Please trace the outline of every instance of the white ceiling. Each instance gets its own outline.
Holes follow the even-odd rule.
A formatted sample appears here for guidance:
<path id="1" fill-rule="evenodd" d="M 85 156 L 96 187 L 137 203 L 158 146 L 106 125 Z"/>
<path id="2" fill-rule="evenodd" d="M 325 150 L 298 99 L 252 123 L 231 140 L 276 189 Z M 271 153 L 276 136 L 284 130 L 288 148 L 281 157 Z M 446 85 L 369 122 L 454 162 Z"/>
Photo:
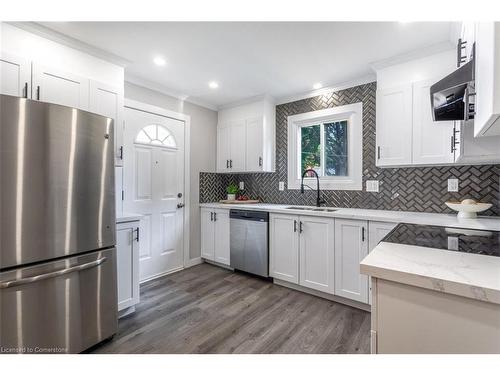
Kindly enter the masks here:
<path id="1" fill-rule="evenodd" d="M 448 41 L 455 26 L 451 22 L 429 23 L 369 22 L 243 22 L 239 23 L 203 22 L 45 22 L 41 25 L 130 61 L 126 68 L 126 77 L 153 82 L 165 90 L 193 101 L 215 107 L 265 94 L 280 98 L 311 91 L 313 83 L 320 82 L 325 86 L 332 86 L 372 74 L 371 63 Z M 162 55 L 168 63 L 162 67 L 154 66 L 153 57 Z M 208 82 L 213 80 L 219 83 L 219 89 L 213 90 L 208 87 Z"/>

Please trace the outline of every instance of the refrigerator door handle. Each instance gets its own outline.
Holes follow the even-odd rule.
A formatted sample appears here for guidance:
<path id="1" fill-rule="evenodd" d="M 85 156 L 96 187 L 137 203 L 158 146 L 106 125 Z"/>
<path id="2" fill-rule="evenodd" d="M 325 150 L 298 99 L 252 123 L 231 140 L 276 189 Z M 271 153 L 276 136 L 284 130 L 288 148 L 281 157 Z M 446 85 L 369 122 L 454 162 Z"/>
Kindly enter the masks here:
<path id="1" fill-rule="evenodd" d="M 84 270 L 98 266 L 105 262 L 108 257 L 104 257 L 97 260 L 83 264 L 71 267 L 56 271 L 46 273 L 30 277 L 6 281 L 0 283 L 0 289 L 3 289 L 16 286 L 32 283 L 43 280 L 56 277 L 70 273 Z"/>

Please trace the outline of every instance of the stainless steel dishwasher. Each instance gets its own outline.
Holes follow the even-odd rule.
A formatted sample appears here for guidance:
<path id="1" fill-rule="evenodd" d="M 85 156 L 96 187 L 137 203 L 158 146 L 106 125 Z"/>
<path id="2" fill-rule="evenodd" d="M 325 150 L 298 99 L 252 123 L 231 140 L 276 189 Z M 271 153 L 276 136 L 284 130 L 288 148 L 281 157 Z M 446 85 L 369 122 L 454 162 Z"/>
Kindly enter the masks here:
<path id="1" fill-rule="evenodd" d="M 240 210 L 232 209 L 230 212 L 230 264 L 232 268 L 265 277 L 269 277 L 268 231 L 269 216 L 268 212 Z"/>

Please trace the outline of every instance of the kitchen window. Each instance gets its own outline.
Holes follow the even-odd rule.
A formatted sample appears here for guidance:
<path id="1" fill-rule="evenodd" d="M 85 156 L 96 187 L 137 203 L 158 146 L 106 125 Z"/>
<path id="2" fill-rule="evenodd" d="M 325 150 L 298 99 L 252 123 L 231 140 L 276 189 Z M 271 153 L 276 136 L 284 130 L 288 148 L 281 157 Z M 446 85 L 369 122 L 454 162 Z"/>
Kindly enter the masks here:
<path id="1" fill-rule="evenodd" d="M 343 106 L 305 113 L 288 117 L 288 189 L 300 189 L 300 181 L 303 170 L 313 168 L 320 177 L 320 184 L 322 189 L 357 190 L 362 190 L 362 102 L 350 105 Z"/>

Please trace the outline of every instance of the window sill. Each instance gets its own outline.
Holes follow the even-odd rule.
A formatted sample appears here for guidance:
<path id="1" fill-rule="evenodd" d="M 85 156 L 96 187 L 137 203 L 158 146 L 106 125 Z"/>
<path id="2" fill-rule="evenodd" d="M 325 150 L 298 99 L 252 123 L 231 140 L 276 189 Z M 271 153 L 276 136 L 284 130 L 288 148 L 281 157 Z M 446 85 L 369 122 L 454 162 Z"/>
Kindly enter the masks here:
<path id="1" fill-rule="evenodd" d="M 358 181 L 351 179 L 347 179 L 334 181 L 322 180 L 320 178 L 320 189 L 325 191 L 330 190 L 362 191 L 362 181 Z M 287 185 L 287 189 L 292 190 L 296 190 L 300 189 L 301 184 L 300 180 L 295 180 L 293 181 L 288 181 Z M 316 188 L 316 182 L 315 178 L 310 180 L 305 180 L 305 183 L 314 189 Z"/>

